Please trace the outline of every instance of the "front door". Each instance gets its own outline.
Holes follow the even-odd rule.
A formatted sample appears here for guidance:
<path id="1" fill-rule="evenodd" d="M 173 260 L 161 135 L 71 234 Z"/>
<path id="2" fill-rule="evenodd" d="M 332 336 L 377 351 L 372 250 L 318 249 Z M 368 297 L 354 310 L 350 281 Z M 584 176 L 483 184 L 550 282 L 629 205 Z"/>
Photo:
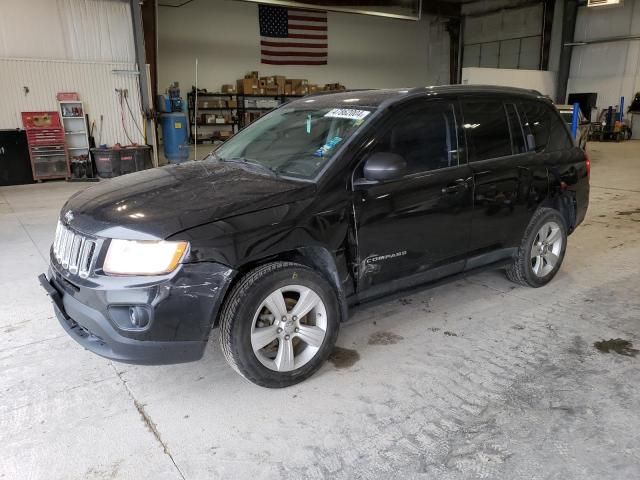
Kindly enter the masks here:
<path id="1" fill-rule="evenodd" d="M 472 181 L 470 171 L 466 163 L 460 163 L 458 131 L 456 123 L 457 109 L 453 102 L 438 99 L 400 108 L 373 138 L 378 138 L 364 154 L 354 173 L 354 211 L 356 223 L 359 262 L 358 267 L 358 291 L 362 293 L 374 287 L 396 289 L 387 282 L 395 282 L 398 287 L 409 278 L 428 280 L 431 272 L 435 278 L 461 271 L 464 264 L 463 259 L 469 244 L 472 207 Z M 402 156 L 408 165 L 405 177 L 393 181 L 369 184 L 361 183 L 364 161 L 375 152 L 390 152 Z"/>

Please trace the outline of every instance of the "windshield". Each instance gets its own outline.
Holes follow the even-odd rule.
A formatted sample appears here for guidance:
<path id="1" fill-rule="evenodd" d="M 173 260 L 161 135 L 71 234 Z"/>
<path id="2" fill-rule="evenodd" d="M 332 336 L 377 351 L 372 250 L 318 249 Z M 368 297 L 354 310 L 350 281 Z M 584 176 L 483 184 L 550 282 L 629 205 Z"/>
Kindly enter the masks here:
<path id="1" fill-rule="evenodd" d="M 302 106 L 284 106 L 261 118 L 226 142 L 213 153 L 213 157 L 225 161 L 242 161 L 259 164 L 277 174 L 306 179 L 313 179 L 335 154 L 339 148 L 364 122 L 371 110 L 360 107 L 348 108 L 317 108 Z"/>

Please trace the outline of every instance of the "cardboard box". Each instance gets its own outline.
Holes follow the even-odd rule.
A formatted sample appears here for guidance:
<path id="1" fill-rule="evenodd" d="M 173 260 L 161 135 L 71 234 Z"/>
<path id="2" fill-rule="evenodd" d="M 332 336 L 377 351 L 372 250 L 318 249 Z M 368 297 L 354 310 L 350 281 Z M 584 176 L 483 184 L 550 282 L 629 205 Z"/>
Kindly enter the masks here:
<path id="1" fill-rule="evenodd" d="M 270 86 L 269 86 L 264 89 L 265 93 L 265 95 L 270 95 L 277 96 L 279 93 L 279 88 L 275 84 Z"/>
<path id="2" fill-rule="evenodd" d="M 224 93 L 234 93 L 236 92 L 236 88 L 234 85 L 230 84 L 223 84 L 221 88 L 221 92 Z"/>
<path id="3" fill-rule="evenodd" d="M 256 81 L 259 77 L 259 72 L 257 71 L 253 71 L 246 73 L 244 79 L 256 79 Z"/>
<path id="4" fill-rule="evenodd" d="M 286 83 L 284 87 L 284 95 L 292 95 L 292 87 L 291 83 Z"/>
<path id="5" fill-rule="evenodd" d="M 227 108 L 231 108 L 233 109 L 237 108 L 238 104 L 237 103 L 237 99 L 231 99 L 226 102 Z"/>
<path id="6" fill-rule="evenodd" d="M 239 79 L 237 82 L 237 87 L 238 93 L 242 93 L 246 95 L 253 95 L 257 94 L 258 84 L 257 78 L 246 78 L 244 79 Z"/>
<path id="7" fill-rule="evenodd" d="M 286 82 L 286 77 L 284 76 L 275 76 L 275 83 L 276 85 L 284 87 L 284 86 Z"/>

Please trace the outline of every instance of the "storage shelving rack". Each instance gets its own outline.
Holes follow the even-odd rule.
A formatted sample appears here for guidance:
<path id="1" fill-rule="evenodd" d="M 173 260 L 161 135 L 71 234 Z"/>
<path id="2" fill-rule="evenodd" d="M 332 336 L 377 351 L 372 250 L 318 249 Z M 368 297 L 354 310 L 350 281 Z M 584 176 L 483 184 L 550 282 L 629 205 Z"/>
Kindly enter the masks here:
<path id="1" fill-rule="evenodd" d="M 280 94 L 276 95 L 252 95 L 238 94 L 238 118 L 239 128 L 243 128 L 254 121 L 261 116 L 283 104 L 291 100 L 304 97 L 306 95 L 284 95 Z M 272 99 L 278 102 L 277 106 L 269 107 L 246 107 L 246 100 L 252 100 L 267 99 Z M 246 112 L 258 112 L 259 114 L 253 120 L 248 121 L 246 117 Z"/>
<path id="2" fill-rule="evenodd" d="M 67 148 L 70 163 L 77 161 L 83 161 L 87 162 L 89 159 L 89 150 L 90 146 L 83 102 L 76 100 L 64 100 L 58 102 L 59 106 L 60 115 L 62 119 L 62 124 L 64 128 L 65 141 Z"/>
<path id="3" fill-rule="evenodd" d="M 228 104 L 229 101 L 235 102 L 236 107 L 208 106 L 203 107 L 198 105 L 196 110 L 195 100 L 196 96 L 194 91 L 187 93 L 187 101 L 190 129 L 190 143 L 209 144 L 221 138 L 214 133 L 220 128 L 231 127 L 231 134 L 236 134 L 239 128 L 238 117 L 238 96 L 234 93 L 218 93 L 198 92 L 197 97 L 199 104 L 206 104 L 210 99 L 212 103 L 222 101 Z M 232 121 L 219 122 L 210 123 L 202 122 L 202 117 L 208 114 L 212 114 L 216 115 L 225 113 L 231 117 Z M 201 130 L 197 127 L 204 127 L 208 130 L 214 128 L 210 135 L 200 135 Z M 198 135 L 194 135 L 197 130 Z"/>
<path id="4" fill-rule="evenodd" d="M 63 126 L 58 112 L 52 111 L 44 112 L 22 112 L 22 121 L 26 132 L 33 176 L 34 180 L 39 182 L 46 179 L 70 178 L 70 170 Z"/>

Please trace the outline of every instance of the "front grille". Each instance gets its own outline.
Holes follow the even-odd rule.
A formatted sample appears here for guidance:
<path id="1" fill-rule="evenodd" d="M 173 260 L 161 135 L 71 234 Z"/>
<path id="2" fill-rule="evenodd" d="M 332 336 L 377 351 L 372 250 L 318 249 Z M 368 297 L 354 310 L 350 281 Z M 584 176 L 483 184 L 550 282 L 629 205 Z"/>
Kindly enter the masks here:
<path id="1" fill-rule="evenodd" d="M 53 252 L 54 256 L 63 269 L 67 270 L 72 274 L 76 274 L 85 279 L 89 275 L 96 249 L 96 242 L 88 237 L 73 231 L 58 221 L 53 246 Z"/>

